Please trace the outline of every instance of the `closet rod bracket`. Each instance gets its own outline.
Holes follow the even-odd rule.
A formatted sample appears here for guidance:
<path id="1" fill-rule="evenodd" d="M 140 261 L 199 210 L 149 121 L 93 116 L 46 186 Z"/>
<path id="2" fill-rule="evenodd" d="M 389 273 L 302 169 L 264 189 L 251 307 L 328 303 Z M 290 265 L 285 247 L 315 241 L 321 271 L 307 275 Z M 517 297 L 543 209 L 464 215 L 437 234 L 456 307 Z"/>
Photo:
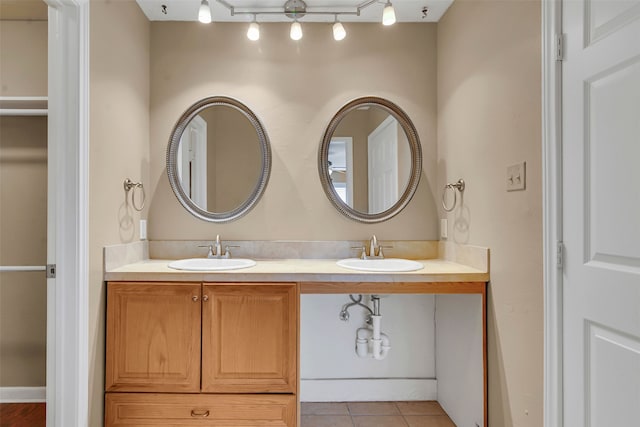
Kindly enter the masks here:
<path id="1" fill-rule="evenodd" d="M 47 264 L 46 269 L 46 277 L 49 278 L 56 278 L 56 264 Z"/>

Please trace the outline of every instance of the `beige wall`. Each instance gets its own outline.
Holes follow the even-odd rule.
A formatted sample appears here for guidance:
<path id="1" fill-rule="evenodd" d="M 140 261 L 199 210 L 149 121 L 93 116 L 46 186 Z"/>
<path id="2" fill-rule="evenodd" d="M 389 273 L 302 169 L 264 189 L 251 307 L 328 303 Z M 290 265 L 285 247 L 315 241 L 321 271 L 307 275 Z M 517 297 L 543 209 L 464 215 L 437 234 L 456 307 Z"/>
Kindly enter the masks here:
<path id="1" fill-rule="evenodd" d="M 142 180 L 147 189 L 149 184 L 149 40 L 150 24 L 134 2 L 106 1 L 91 1 L 90 16 L 90 179 L 89 187 L 90 279 L 89 285 L 90 383 L 90 415 L 89 426 L 101 426 L 103 416 L 104 374 L 105 290 L 103 282 L 102 248 L 107 245 L 137 241 L 139 219 L 145 216 L 147 212 L 139 213 L 126 203 L 123 185 L 125 177 L 137 181 Z"/>
<path id="2" fill-rule="evenodd" d="M 262 156 L 258 135 L 251 123 L 241 112 L 232 108 L 223 106 L 209 107 L 199 114 L 207 123 L 207 210 L 218 213 L 231 211 L 241 205 L 253 191 L 259 178 Z"/>
<path id="3" fill-rule="evenodd" d="M 47 210 L 47 117 L 15 117 L 3 116 L 0 120 L 0 265 L 46 265 Z M 44 272 L 5 272 L 0 274 L 0 387 L 21 386 L 44 386 L 46 381 L 46 280 Z M 0 96 L 47 96 L 47 22 L 8 21 L 0 20 Z M 0 6 L 0 18 L 15 17 L 5 13 L 5 1 Z"/>
<path id="4" fill-rule="evenodd" d="M 489 354 L 489 426 L 494 427 L 540 427 L 543 423 L 543 308 L 541 190 L 541 34 L 540 1 L 480 1 L 456 0 L 438 26 L 438 188 L 463 177 L 467 183 L 463 205 L 447 216 L 449 220 L 449 234 L 455 242 L 483 245 L 491 248 L 491 282 L 489 288 L 488 334 Z M 506 192 L 506 166 L 523 160 L 527 162 L 527 191 Z"/>
<path id="5" fill-rule="evenodd" d="M 333 41 L 328 24 L 304 24 L 304 39 L 296 43 L 288 38 L 289 24 L 261 24 L 261 40 L 255 43 L 247 41 L 245 25 L 217 23 L 208 27 L 197 23 L 153 22 L 151 26 L 151 203 L 149 209 L 149 235 L 151 239 L 208 239 L 218 234 L 227 239 L 364 239 L 375 233 L 382 239 L 437 239 L 437 213 L 432 192 L 436 177 L 436 29 L 434 24 L 403 24 L 384 29 L 377 24 L 347 24 L 348 37 L 340 43 Z M 245 217 L 228 224 L 210 224 L 197 219 L 184 210 L 173 195 L 166 176 L 165 155 L 170 132 L 180 114 L 197 99 L 212 95 L 225 95 L 237 98 L 249 106 L 263 122 L 272 144 L 273 163 L 270 181 L 261 202 Z M 375 94 L 389 99 L 404 109 L 414 122 L 421 138 L 425 159 L 422 179 L 412 203 L 398 216 L 387 222 L 375 225 L 359 224 L 340 215 L 331 205 L 321 188 L 317 168 L 317 152 L 325 127 L 339 108 L 353 98 Z"/>
<path id="6" fill-rule="evenodd" d="M 46 21 L 48 17 L 48 8 L 44 0 L 0 0 L 0 20 L 39 20 Z"/>
<path id="7" fill-rule="evenodd" d="M 48 26 L 46 21 L 0 21 L 0 96 L 47 96 L 47 65 L 48 51 L 47 36 Z"/>

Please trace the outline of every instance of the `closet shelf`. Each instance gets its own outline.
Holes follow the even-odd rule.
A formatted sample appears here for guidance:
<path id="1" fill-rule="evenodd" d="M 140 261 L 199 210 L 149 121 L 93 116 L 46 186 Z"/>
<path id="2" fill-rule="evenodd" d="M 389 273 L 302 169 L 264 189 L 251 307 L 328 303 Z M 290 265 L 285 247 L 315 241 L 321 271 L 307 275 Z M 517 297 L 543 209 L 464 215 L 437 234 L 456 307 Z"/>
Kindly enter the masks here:
<path id="1" fill-rule="evenodd" d="M 0 96 L 0 116 L 46 116 L 48 113 L 48 97 L 28 96 Z"/>

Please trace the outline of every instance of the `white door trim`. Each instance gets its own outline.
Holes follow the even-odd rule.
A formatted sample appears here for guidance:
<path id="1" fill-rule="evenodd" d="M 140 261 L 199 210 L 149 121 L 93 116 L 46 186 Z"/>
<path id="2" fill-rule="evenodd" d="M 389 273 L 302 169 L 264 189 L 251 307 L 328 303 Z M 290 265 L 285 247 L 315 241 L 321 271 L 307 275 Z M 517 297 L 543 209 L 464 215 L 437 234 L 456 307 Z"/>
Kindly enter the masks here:
<path id="1" fill-rule="evenodd" d="M 542 128 L 543 202 L 543 246 L 544 280 L 544 427 L 563 427 L 562 348 L 563 315 L 562 286 L 562 271 L 558 263 L 559 250 L 562 240 L 562 160 L 561 125 L 561 62 L 557 58 L 558 44 L 558 35 L 562 35 L 562 0 L 542 0 L 542 7 L 542 78 Z"/>
<path id="2" fill-rule="evenodd" d="M 88 246 L 89 124 L 89 0 L 45 0 L 49 6 L 48 90 L 49 104 L 48 156 L 49 161 L 48 244 L 48 263 L 57 264 L 56 278 L 47 280 L 47 427 L 86 427 L 88 422 Z"/>

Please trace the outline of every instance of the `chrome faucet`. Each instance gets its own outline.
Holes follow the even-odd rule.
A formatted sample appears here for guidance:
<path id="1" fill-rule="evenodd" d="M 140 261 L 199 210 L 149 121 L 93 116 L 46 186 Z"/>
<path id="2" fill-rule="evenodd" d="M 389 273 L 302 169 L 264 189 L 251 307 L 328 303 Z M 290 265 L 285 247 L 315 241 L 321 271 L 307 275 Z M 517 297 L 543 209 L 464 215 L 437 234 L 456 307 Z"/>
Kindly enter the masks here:
<path id="1" fill-rule="evenodd" d="M 393 248 L 393 246 L 384 246 L 378 243 L 377 237 L 374 234 L 369 241 L 369 252 L 367 255 L 367 249 L 365 245 L 354 247 L 351 248 L 361 250 L 360 258 L 365 260 L 375 258 L 383 259 L 384 257 L 383 248 Z"/>
<path id="2" fill-rule="evenodd" d="M 198 247 L 208 248 L 207 258 L 220 258 L 223 256 L 221 247 L 221 243 L 220 236 L 218 235 L 216 236 L 215 247 L 214 244 L 205 245 L 201 245 Z M 225 255 L 226 258 L 229 258 L 229 253 L 227 248 L 227 252 Z"/>
<path id="3" fill-rule="evenodd" d="M 217 258 L 220 258 L 222 255 L 221 243 L 219 235 L 216 235 L 215 250 L 215 254 Z"/>
<path id="4" fill-rule="evenodd" d="M 373 235 L 369 243 L 369 257 L 374 257 L 378 256 L 379 248 L 376 236 L 374 235 Z"/>

